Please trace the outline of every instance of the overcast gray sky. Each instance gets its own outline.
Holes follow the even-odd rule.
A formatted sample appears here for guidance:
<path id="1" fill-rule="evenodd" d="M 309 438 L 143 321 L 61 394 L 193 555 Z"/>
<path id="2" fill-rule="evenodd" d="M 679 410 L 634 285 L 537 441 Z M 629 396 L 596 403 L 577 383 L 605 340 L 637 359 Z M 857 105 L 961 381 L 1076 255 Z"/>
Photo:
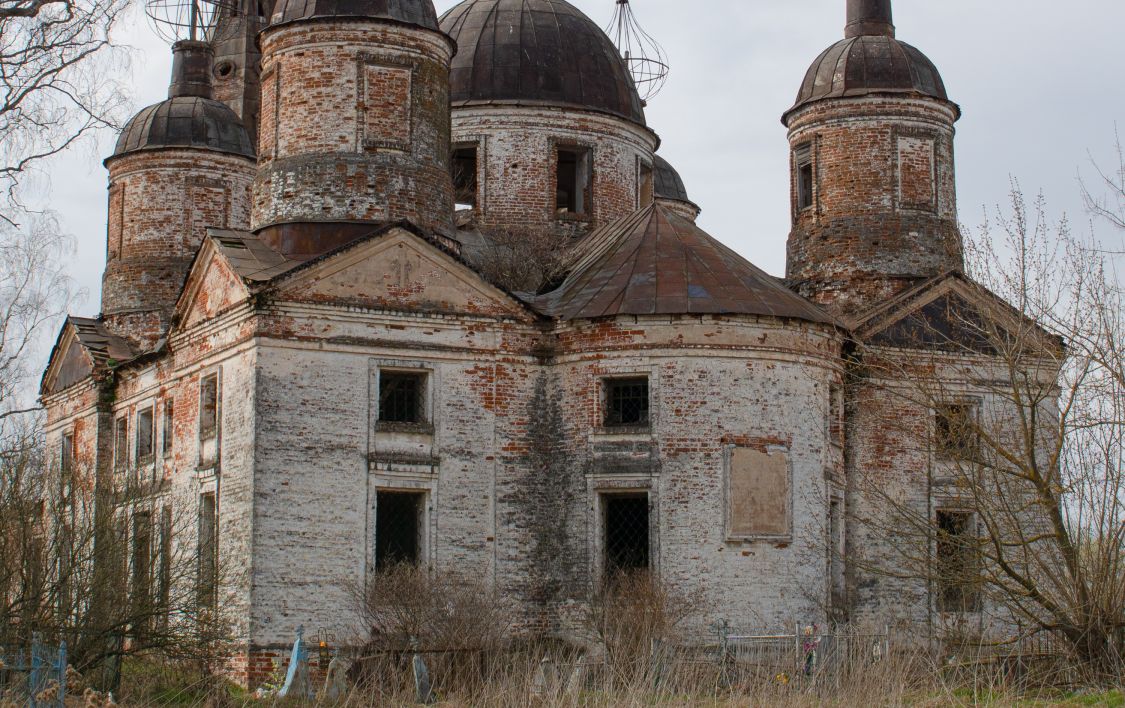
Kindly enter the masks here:
<path id="1" fill-rule="evenodd" d="M 942 72 L 950 97 L 963 107 L 956 143 L 960 218 L 968 227 L 981 223 L 982 209 L 1005 201 L 1010 177 L 1018 178 L 1027 192 L 1045 192 L 1052 215 L 1066 213 L 1084 230 L 1086 223 L 1076 175 L 1088 166 L 1088 152 L 1109 164 L 1116 120 L 1125 131 L 1125 93 L 1121 69 L 1125 64 L 1125 3 L 1120 0 L 1072 0 L 1064 4 L 1042 0 L 895 0 L 897 36 L 925 52 Z M 705 229 L 772 274 L 783 274 L 788 218 L 788 141 L 779 116 L 791 105 L 807 67 L 822 50 L 842 36 L 846 0 L 632 0 L 639 21 L 665 47 L 673 65 L 669 81 L 647 110 L 648 122 L 663 138 L 661 153 L 680 170 L 692 198 L 704 209 L 700 222 Z M 100 160 L 110 153 L 115 136 L 104 135 L 98 145 L 70 154 L 51 169 L 53 203 L 79 244 L 71 274 L 89 293 L 76 314 L 96 314 L 105 252 L 106 176 Z M 120 38 L 137 48 L 133 64 L 137 109 L 165 98 L 170 66 L 170 51 L 138 12 L 130 29 Z M 615 0 L 570 0 L 604 27 L 612 15 Z M 439 14 L 456 4 L 455 0 L 437 0 Z"/>

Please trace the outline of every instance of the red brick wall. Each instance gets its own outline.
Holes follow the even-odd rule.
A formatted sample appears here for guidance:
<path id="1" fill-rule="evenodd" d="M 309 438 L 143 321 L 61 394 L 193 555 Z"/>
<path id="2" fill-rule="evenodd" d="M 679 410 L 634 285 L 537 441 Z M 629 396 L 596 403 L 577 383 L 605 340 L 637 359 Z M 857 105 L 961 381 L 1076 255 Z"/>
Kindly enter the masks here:
<path id="1" fill-rule="evenodd" d="M 106 271 L 103 277 L 102 310 L 110 327 L 139 347 L 151 345 L 164 331 L 192 260 L 210 227 L 248 228 L 249 224 L 249 191 L 255 163 L 250 159 L 206 150 L 171 149 L 133 153 L 110 160 L 109 212 Z"/>
<path id="2" fill-rule="evenodd" d="M 921 279 L 963 267 L 962 246 L 957 221 L 953 144 L 955 115 L 950 105 L 934 101 L 900 98 L 835 99 L 816 103 L 791 117 L 789 138 L 793 150 L 809 145 L 815 173 L 812 207 L 798 209 L 796 163 L 791 171 L 793 227 L 789 240 L 787 277 L 803 295 L 846 312 L 860 311 Z"/>
<path id="3" fill-rule="evenodd" d="M 282 223 L 330 221 L 386 221 L 406 219 L 429 229 L 450 225 L 452 214 L 452 188 L 448 168 L 450 140 L 448 69 L 452 49 L 447 39 L 435 32 L 374 21 L 345 21 L 293 23 L 265 31 L 261 39 L 263 54 L 262 94 L 263 100 L 259 149 L 261 164 L 254 191 L 253 223 L 255 229 Z"/>

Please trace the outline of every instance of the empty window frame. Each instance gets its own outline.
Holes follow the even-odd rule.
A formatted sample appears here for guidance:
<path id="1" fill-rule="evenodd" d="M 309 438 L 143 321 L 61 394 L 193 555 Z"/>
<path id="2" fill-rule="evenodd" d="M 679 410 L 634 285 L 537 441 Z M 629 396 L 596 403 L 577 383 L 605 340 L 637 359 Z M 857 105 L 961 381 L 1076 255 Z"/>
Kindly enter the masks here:
<path id="1" fill-rule="evenodd" d="M 455 202 L 457 210 L 475 209 L 478 205 L 478 144 L 457 146 L 453 151 L 451 158 L 451 167 Z"/>
<path id="2" fill-rule="evenodd" d="M 152 406 L 138 410 L 136 422 L 136 457 L 138 464 L 144 464 L 152 461 L 154 453 L 155 439 L 155 430 L 154 409 Z"/>
<path id="3" fill-rule="evenodd" d="M 834 607 L 843 608 L 846 604 L 846 580 L 844 559 L 845 547 L 843 507 L 843 499 L 833 498 L 830 503 L 829 537 L 828 542 L 830 575 L 831 579 L 831 600 Z"/>
<path id="4" fill-rule="evenodd" d="M 64 432 L 61 438 L 60 457 L 60 474 L 62 501 L 64 505 L 69 505 L 73 500 L 75 464 L 75 444 L 73 432 Z"/>
<path id="5" fill-rule="evenodd" d="M 938 510 L 936 516 L 935 580 L 937 609 L 943 612 L 975 612 L 980 610 L 981 600 L 979 572 L 979 550 L 977 546 L 974 516 L 971 512 L 944 510 Z"/>
<path id="6" fill-rule="evenodd" d="M 174 406 L 172 398 L 164 402 L 162 418 L 162 432 L 161 447 L 163 456 L 168 457 L 172 454 L 174 438 Z"/>
<path id="7" fill-rule="evenodd" d="M 417 565 L 421 559 L 422 517 L 426 494 L 419 492 L 378 491 L 377 495 L 376 512 L 375 563 L 376 571 L 384 571 L 401 564 Z"/>
<path id="8" fill-rule="evenodd" d="M 593 179 L 592 152 L 589 148 L 574 146 L 557 146 L 556 189 L 556 213 L 561 216 L 587 216 L 592 213 L 591 204 L 591 187 Z"/>
<path id="9" fill-rule="evenodd" d="M 213 607 L 217 600 L 218 564 L 218 511 L 216 494 L 212 492 L 200 494 L 198 516 L 198 596 L 201 606 Z"/>
<path id="10" fill-rule="evenodd" d="M 128 416 L 121 416 L 115 420 L 114 429 L 114 469 L 119 471 L 127 469 L 128 464 Z"/>
<path id="11" fill-rule="evenodd" d="M 167 626 L 168 612 L 170 605 L 170 600 L 172 581 L 172 559 L 173 510 L 171 506 L 164 506 L 161 511 L 159 538 L 157 579 L 158 585 L 157 601 L 160 612 L 160 622 L 162 627 Z"/>
<path id="12" fill-rule="evenodd" d="M 607 579 L 618 573 L 647 570 L 650 566 L 650 508 L 647 494 L 631 494 L 627 495 L 607 495 L 603 497 L 604 566 Z"/>
<path id="13" fill-rule="evenodd" d="M 639 160 L 638 175 L 638 208 L 644 208 L 653 203 L 655 197 L 654 192 L 654 179 L 653 168 L 651 164 L 643 160 Z"/>
<path id="14" fill-rule="evenodd" d="M 609 428 L 620 427 L 645 427 L 649 425 L 649 381 L 647 377 L 608 378 L 604 382 L 605 413 L 603 426 Z"/>
<path id="15" fill-rule="evenodd" d="M 199 437 L 201 441 L 215 440 L 218 434 L 219 410 L 219 380 L 217 374 L 210 374 L 202 378 L 200 382 L 199 411 Z"/>
<path id="16" fill-rule="evenodd" d="M 976 406 L 972 403 L 942 404 L 935 409 L 934 426 L 935 452 L 939 458 L 953 460 L 971 460 L 978 452 L 979 433 L 977 419 Z"/>
<path id="17" fill-rule="evenodd" d="M 136 512 L 133 516 L 131 575 L 131 601 L 134 620 L 134 631 L 140 635 L 147 627 L 147 621 L 151 612 L 151 601 L 152 597 L 151 574 L 152 526 L 150 513 L 146 512 Z"/>
<path id="18" fill-rule="evenodd" d="M 379 421 L 383 423 L 402 424 L 421 424 L 425 422 L 424 394 L 426 382 L 426 372 L 409 372 L 382 370 L 379 373 Z"/>
<path id="19" fill-rule="evenodd" d="M 838 384 L 829 384 L 829 411 L 828 430 L 830 442 L 835 445 L 842 446 L 844 441 L 844 394 L 843 387 Z"/>
<path id="20" fill-rule="evenodd" d="M 803 210 L 813 206 L 814 198 L 814 168 L 812 156 L 812 147 L 809 143 L 796 148 L 794 152 L 794 162 L 797 196 L 797 210 Z"/>

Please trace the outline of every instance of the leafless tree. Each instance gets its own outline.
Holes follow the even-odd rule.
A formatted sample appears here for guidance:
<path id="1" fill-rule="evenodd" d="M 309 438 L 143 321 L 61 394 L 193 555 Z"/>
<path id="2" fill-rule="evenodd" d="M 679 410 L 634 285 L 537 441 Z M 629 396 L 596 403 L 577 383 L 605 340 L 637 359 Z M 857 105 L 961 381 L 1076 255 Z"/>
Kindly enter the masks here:
<path id="1" fill-rule="evenodd" d="M 1084 178 L 1080 176 L 1080 182 L 1086 207 L 1093 215 L 1121 230 L 1125 230 L 1125 148 L 1122 144 L 1119 134 L 1115 130 L 1115 166 L 1111 169 L 1106 169 L 1091 156 L 1090 163 L 1097 176 L 1092 186 Z"/>
<path id="2" fill-rule="evenodd" d="M 0 195 L 0 221 L 13 228 L 22 221 L 27 205 L 28 184 L 38 173 L 41 164 L 101 128 L 120 126 L 129 102 L 118 76 L 125 56 L 114 44 L 112 35 L 130 0 L 0 0 Z"/>
<path id="3" fill-rule="evenodd" d="M 1101 252 L 1062 223 L 1048 222 L 1042 198 L 1028 205 L 1016 185 L 1011 195 L 1011 210 L 967 239 L 968 275 L 1004 300 L 949 298 L 912 322 L 916 346 L 861 345 L 862 371 L 853 384 L 866 392 L 858 405 L 884 412 L 877 425 L 912 451 L 924 469 L 901 471 L 913 477 L 908 484 L 887 484 L 884 478 L 859 474 L 856 482 L 868 504 L 857 521 L 883 536 L 895 552 L 877 560 L 872 555 L 858 560 L 867 570 L 927 584 L 936 616 L 948 620 L 990 614 L 999 626 L 1055 636 L 1079 658 L 1103 669 L 1118 665 L 1125 647 L 1125 344 L 1125 307 L 1119 280 Z M 928 499 L 908 492 L 909 486 L 928 489 Z"/>

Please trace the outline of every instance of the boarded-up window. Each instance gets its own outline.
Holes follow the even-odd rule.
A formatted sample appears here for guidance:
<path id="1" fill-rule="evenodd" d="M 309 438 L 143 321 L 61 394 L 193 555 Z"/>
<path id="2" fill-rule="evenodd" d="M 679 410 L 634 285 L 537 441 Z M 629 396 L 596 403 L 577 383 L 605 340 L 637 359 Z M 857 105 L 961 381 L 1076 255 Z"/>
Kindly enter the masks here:
<path id="1" fill-rule="evenodd" d="M 935 201 L 934 140 L 926 138 L 898 137 L 899 187 L 901 205 L 910 208 L 933 209 Z"/>
<path id="2" fill-rule="evenodd" d="M 154 439 L 155 431 L 153 406 L 138 410 L 137 417 L 136 448 L 136 455 L 138 464 L 144 464 L 152 460 L 154 452 Z"/>
<path id="3" fill-rule="evenodd" d="M 365 62 L 363 69 L 364 141 L 365 147 L 382 147 L 408 151 L 411 141 L 411 105 L 412 73 L 410 68 L 401 66 L 388 66 Z"/>
<path id="4" fill-rule="evenodd" d="M 173 450 L 174 434 L 174 405 L 172 399 L 165 400 L 162 421 L 162 454 L 166 457 L 170 456 Z"/>
<path id="5" fill-rule="evenodd" d="M 783 452 L 768 453 L 749 448 L 733 448 L 730 454 L 728 496 L 729 536 L 734 537 L 781 537 L 790 535 L 790 488 L 788 455 Z"/>
<path id="6" fill-rule="evenodd" d="M 128 464 L 128 420 L 125 415 L 115 420 L 114 435 L 114 468 L 117 470 L 124 470 Z"/>
<path id="7" fill-rule="evenodd" d="M 218 427 L 218 375 L 212 374 L 202 378 L 200 385 L 199 436 L 201 441 L 211 440 L 217 437 Z"/>

